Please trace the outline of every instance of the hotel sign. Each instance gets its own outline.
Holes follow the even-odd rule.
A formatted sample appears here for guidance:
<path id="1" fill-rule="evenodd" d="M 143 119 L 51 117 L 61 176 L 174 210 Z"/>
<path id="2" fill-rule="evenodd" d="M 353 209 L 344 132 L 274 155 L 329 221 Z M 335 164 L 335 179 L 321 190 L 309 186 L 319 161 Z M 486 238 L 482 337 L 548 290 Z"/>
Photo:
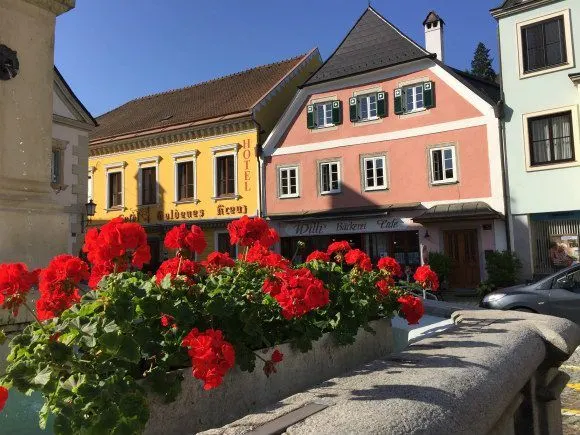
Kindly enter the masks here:
<path id="1" fill-rule="evenodd" d="M 278 230 L 281 237 L 294 237 L 324 235 L 362 233 L 388 232 L 414 230 L 418 229 L 421 225 L 414 223 L 410 218 L 406 218 L 387 216 L 363 219 L 351 219 L 308 221 L 291 223 L 282 223 L 278 225 Z"/>

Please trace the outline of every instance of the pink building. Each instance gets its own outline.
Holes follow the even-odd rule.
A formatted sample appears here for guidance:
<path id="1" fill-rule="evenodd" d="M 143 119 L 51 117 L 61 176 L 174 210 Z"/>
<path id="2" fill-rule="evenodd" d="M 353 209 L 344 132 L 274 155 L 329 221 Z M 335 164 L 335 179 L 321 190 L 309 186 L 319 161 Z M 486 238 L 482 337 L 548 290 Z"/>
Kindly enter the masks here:
<path id="1" fill-rule="evenodd" d="M 443 54 L 444 22 L 432 11 L 425 21 L 426 49 L 415 43 L 373 9 L 369 7 L 327 61 L 304 84 L 264 144 L 262 169 L 265 212 L 281 235 L 281 251 L 292 258 L 301 240 L 306 244 L 306 250 L 297 250 L 302 258 L 314 249 L 324 249 L 331 241 L 344 239 L 369 253 L 374 260 L 386 255 L 393 256 L 411 269 L 428 261 L 428 252 L 444 252 L 455 260 L 456 267 L 449 280 L 453 287 L 472 287 L 485 277 L 485 250 L 505 250 L 504 197 L 498 113 L 499 87 L 444 65 Z"/>

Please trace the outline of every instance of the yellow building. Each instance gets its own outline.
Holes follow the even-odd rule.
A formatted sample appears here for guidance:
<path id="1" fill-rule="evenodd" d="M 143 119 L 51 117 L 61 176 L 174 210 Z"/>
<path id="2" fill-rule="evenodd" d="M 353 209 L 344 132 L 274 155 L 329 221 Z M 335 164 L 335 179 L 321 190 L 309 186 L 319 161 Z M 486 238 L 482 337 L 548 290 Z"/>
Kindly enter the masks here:
<path id="1" fill-rule="evenodd" d="M 147 229 L 153 258 L 150 268 L 155 269 L 166 256 L 162 243 L 165 233 L 175 225 L 183 223 L 200 225 L 205 231 L 208 247 L 201 258 L 214 250 L 236 253 L 230 245 L 226 230 L 227 223 L 243 215 L 258 216 L 261 212 L 261 201 L 258 157 L 261 145 L 293 97 L 297 88 L 321 63 L 319 52 L 315 49 L 306 54 L 289 60 L 259 67 L 185 88 L 145 97 L 131 101 L 97 118 L 99 125 L 90 135 L 88 196 L 98 205 L 91 225 L 100 225 L 113 218 L 119 216 L 138 222 Z"/>

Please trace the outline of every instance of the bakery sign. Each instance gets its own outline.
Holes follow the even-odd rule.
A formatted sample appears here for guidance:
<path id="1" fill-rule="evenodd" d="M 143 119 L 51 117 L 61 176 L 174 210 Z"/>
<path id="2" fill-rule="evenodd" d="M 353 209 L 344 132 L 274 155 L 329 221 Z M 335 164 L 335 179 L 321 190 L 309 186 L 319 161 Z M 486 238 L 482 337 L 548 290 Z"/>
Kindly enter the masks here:
<path id="1" fill-rule="evenodd" d="M 413 222 L 411 218 L 391 217 L 383 217 L 359 219 L 323 220 L 298 222 L 292 223 L 282 223 L 278 225 L 278 230 L 281 237 L 294 237 L 323 235 L 342 234 L 363 233 L 386 232 L 413 230 L 421 226 Z"/>

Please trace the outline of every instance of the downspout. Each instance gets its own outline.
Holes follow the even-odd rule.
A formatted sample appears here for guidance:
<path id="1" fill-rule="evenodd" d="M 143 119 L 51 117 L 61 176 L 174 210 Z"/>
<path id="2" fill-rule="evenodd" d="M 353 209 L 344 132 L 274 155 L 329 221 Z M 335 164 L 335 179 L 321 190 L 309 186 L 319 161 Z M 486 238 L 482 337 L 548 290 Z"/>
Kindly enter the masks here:
<path id="1" fill-rule="evenodd" d="M 253 121 L 257 128 L 256 156 L 258 168 L 258 216 L 263 217 L 263 202 L 262 181 L 262 177 L 263 173 L 261 161 L 262 151 L 262 145 L 261 136 L 264 131 L 260 123 L 256 120 L 254 110 L 252 110 L 251 115 Z"/>
<path id="2" fill-rule="evenodd" d="M 504 204 L 505 214 L 505 226 L 507 249 L 511 253 L 513 249 L 512 244 L 511 229 L 512 225 L 511 220 L 511 198 L 509 188 L 507 153 L 507 148 L 505 129 L 505 99 L 503 81 L 504 76 L 502 67 L 501 44 L 501 37 L 500 33 L 499 20 L 497 20 L 498 24 L 497 30 L 498 42 L 499 69 L 500 71 L 500 101 L 496 104 L 495 111 L 496 116 L 499 122 L 498 124 L 500 141 L 500 152 L 502 176 Z"/>

